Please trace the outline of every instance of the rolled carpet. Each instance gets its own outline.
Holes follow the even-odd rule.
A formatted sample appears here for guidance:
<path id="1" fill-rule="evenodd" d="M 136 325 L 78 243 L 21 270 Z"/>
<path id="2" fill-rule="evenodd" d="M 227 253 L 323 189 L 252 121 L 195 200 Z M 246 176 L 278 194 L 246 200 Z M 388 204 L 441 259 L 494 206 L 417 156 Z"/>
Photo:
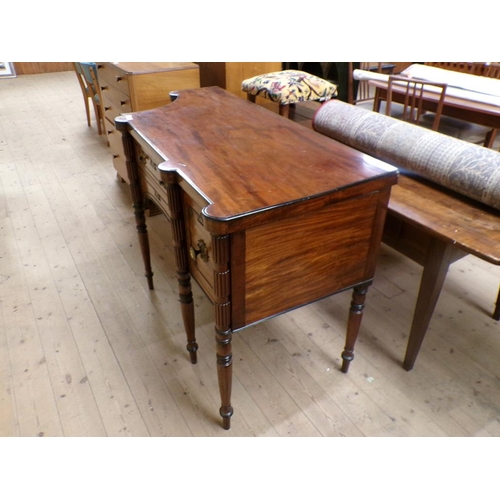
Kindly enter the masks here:
<path id="1" fill-rule="evenodd" d="M 473 144 L 396 119 L 340 101 L 335 100 L 324 103 L 318 110 L 313 119 L 313 128 L 323 134 L 388 163 L 396 167 L 419 175 L 466 196 L 500 210 L 500 152 Z"/>

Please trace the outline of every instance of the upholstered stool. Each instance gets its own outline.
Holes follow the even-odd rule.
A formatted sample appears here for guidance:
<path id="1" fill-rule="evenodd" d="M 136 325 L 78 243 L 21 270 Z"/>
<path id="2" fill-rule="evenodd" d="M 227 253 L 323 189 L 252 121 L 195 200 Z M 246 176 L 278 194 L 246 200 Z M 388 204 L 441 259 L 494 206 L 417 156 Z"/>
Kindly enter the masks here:
<path id="1" fill-rule="evenodd" d="M 247 79 L 242 82 L 242 90 L 246 92 L 249 101 L 255 102 L 257 96 L 268 99 L 279 104 L 279 114 L 287 118 L 289 114 L 289 106 L 298 102 L 311 101 L 325 101 L 337 96 L 337 86 L 325 80 L 305 72 L 296 70 L 285 70 L 260 75 Z"/>

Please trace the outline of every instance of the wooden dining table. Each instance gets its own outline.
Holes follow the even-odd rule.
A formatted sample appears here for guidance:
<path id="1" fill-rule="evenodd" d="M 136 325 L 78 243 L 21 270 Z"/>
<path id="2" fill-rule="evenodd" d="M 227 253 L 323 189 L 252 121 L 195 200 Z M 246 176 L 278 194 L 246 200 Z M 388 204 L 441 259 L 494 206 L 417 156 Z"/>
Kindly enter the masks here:
<path id="1" fill-rule="evenodd" d="M 475 124 L 484 126 L 491 129 L 487 132 L 483 146 L 490 148 L 492 147 L 496 137 L 497 131 L 500 127 L 500 106 L 495 105 L 466 98 L 445 94 L 444 104 L 442 112 L 442 115 L 450 117 Z M 387 99 L 388 81 L 376 80 L 369 80 L 369 84 L 375 88 L 374 106 L 373 111 L 380 112 L 381 103 Z M 423 110 L 431 112 L 435 112 L 437 108 L 438 98 L 438 94 L 426 91 L 423 94 Z M 397 85 L 393 85 L 392 98 L 394 102 L 403 103 L 405 95 L 402 87 L 399 93 Z"/>

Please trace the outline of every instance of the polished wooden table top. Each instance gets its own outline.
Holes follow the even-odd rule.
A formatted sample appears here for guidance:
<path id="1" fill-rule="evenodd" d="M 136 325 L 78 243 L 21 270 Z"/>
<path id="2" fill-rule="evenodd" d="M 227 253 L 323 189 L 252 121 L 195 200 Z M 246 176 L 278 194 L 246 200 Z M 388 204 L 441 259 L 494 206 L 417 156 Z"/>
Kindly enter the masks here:
<path id="1" fill-rule="evenodd" d="M 183 91 L 175 102 L 161 109 L 134 115 L 131 125 L 136 133 L 153 146 L 166 161 L 160 167 L 162 171 L 175 173 L 209 204 L 203 211 L 208 219 L 226 223 L 225 231 L 231 232 L 241 227 L 244 219 L 250 224 L 265 217 L 268 210 L 284 207 L 329 193 L 335 193 L 341 199 L 341 192 L 366 182 L 393 176 L 395 169 L 385 163 L 282 118 L 254 104 L 249 114 L 249 103 L 217 87 Z"/>

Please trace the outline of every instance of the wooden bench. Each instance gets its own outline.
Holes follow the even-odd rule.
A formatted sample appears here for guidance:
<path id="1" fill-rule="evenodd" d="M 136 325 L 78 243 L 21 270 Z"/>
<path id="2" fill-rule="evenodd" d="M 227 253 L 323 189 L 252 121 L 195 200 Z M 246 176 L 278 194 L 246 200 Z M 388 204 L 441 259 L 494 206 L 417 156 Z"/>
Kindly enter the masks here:
<path id="1" fill-rule="evenodd" d="M 331 101 L 316 112 L 313 121 L 313 129 L 400 168 L 399 182 L 392 190 L 383 237 L 385 243 L 423 266 L 423 272 L 403 367 L 407 370 L 412 370 L 450 266 L 454 262 L 470 254 L 495 265 L 500 264 L 500 153 L 471 144 L 344 103 Z M 500 320 L 500 292 L 493 317 Z"/>
<path id="2" fill-rule="evenodd" d="M 495 265 L 500 265 L 500 212 L 456 193 L 429 181 L 400 175 L 398 184 L 392 190 L 384 232 L 383 241 L 406 256 L 423 266 L 423 271 L 406 353 L 403 366 L 407 371 L 412 369 L 431 319 L 450 265 L 454 262 L 470 254 Z M 495 319 L 499 319 L 499 299 L 494 314 Z"/>

